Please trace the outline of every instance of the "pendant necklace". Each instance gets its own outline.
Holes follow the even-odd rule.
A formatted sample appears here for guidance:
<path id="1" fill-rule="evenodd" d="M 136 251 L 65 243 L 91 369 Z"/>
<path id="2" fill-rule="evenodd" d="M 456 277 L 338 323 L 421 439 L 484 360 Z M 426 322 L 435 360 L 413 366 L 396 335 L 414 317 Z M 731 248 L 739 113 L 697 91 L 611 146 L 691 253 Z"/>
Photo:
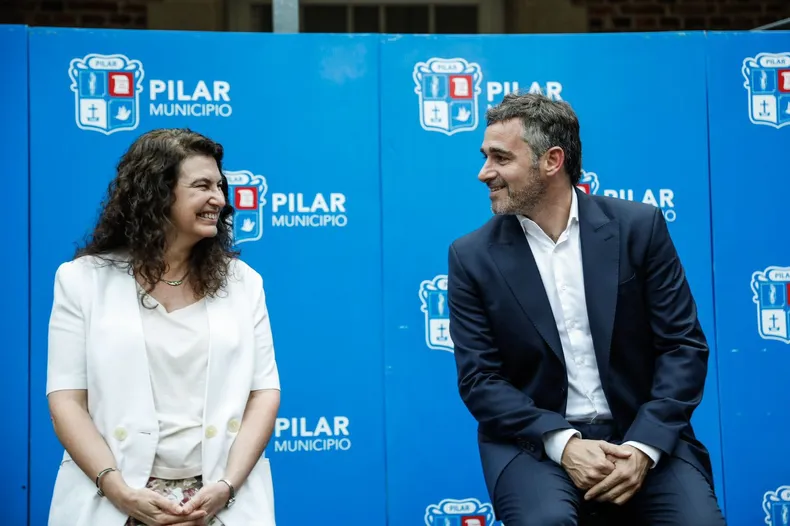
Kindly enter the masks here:
<path id="1" fill-rule="evenodd" d="M 173 287 L 181 285 L 188 274 L 188 272 L 186 275 L 179 280 L 167 280 L 163 279 L 160 281 L 162 281 L 168 285 Z"/>

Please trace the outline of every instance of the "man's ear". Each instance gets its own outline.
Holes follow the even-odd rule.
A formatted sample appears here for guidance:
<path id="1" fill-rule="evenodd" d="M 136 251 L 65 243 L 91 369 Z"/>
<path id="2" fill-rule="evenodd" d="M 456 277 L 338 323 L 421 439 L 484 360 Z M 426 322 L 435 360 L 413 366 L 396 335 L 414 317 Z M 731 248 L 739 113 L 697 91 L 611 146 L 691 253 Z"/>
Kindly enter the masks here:
<path id="1" fill-rule="evenodd" d="M 563 169 L 565 157 L 562 148 L 555 146 L 546 151 L 542 157 L 543 168 L 547 176 L 555 176 Z"/>

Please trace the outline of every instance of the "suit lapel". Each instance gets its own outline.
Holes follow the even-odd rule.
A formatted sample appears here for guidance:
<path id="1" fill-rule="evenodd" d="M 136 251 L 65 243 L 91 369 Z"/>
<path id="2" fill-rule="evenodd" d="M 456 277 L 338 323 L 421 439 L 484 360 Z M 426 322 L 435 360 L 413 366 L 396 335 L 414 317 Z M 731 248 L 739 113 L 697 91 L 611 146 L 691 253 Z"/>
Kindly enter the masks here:
<path id="1" fill-rule="evenodd" d="M 619 277 L 619 261 L 620 247 L 618 222 L 606 216 L 593 199 L 582 192 L 577 192 L 579 209 L 580 237 L 587 311 L 599 372 L 602 379 L 607 375 L 618 291 Z"/>
<path id="2" fill-rule="evenodd" d="M 549 301 L 535 260 L 518 220 L 516 216 L 505 216 L 502 221 L 499 239 L 490 245 L 489 249 L 494 261 L 522 309 L 543 339 L 563 363 L 565 363 L 562 347 Z"/>

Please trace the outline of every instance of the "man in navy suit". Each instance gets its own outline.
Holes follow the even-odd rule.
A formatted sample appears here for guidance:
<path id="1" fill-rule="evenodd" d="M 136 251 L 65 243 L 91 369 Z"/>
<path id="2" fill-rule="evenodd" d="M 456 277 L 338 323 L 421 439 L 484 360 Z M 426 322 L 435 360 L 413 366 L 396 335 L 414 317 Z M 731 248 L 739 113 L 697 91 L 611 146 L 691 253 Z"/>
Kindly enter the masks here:
<path id="1" fill-rule="evenodd" d="M 507 526 L 553 526 L 577 524 L 580 511 L 629 517 L 633 524 L 692 526 L 725 525 L 714 491 L 708 450 L 695 437 L 690 420 L 703 395 L 709 351 L 686 278 L 660 209 L 651 205 L 586 194 L 576 188 L 581 175 L 582 153 L 578 119 L 569 104 L 533 94 L 511 94 L 486 114 L 488 124 L 481 149 L 485 162 L 477 178 L 489 187 L 493 218 L 478 229 L 454 241 L 449 250 L 449 288 L 450 330 L 455 350 L 460 396 L 479 424 L 478 441 L 484 476 L 497 517 Z"/>

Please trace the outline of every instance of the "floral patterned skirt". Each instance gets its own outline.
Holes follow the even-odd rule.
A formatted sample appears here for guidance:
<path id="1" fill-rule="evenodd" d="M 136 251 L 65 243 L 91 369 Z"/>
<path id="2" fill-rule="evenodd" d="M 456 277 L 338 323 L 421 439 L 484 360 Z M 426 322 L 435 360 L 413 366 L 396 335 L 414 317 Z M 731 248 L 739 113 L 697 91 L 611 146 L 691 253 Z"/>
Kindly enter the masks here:
<path id="1" fill-rule="evenodd" d="M 199 491 L 202 486 L 202 476 L 179 480 L 167 480 L 154 478 L 150 478 L 146 485 L 147 488 L 171 500 L 184 504 L 188 502 Z M 125 526 L 146 526 L 141 522 L 131 517 L 127 521 Z M 207 522 L 207 526 L 225 526 L 218 518 L 214 517 Z"/>

